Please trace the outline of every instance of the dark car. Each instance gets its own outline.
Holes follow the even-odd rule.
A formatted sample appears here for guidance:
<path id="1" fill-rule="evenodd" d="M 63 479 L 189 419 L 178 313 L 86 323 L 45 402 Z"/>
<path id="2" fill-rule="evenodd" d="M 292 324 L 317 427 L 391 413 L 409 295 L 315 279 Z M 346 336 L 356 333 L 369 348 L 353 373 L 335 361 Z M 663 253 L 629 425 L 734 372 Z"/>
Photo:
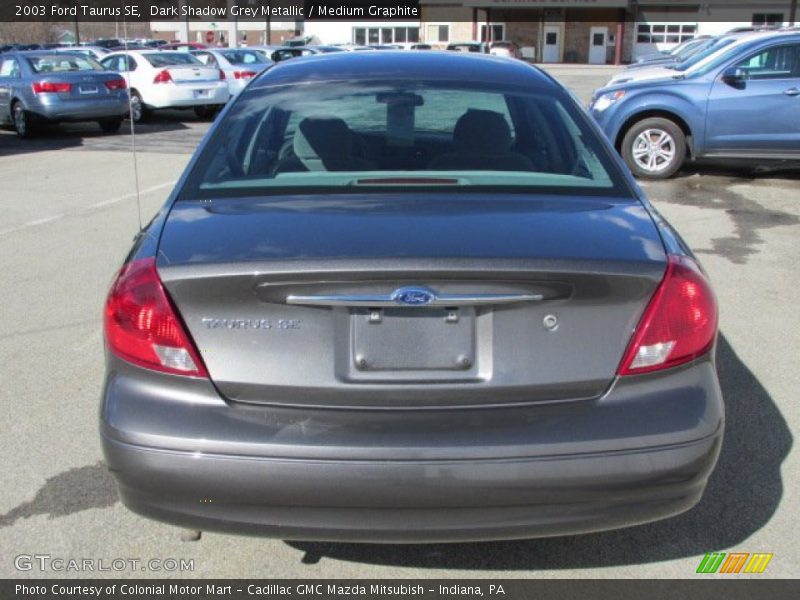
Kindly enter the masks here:
<path id="1" fill-rule="evenodd" d="M 104 48 L 115 48 L 124 45 L 123 41 L 117 38 L 102 38 L 94 41 L 92 45 Z"/>
<path id="2" fill-rule="evenodd" d="M 0 123 L 12 124 L 20 137 L 28 137 L 39 123 L 96 121 L 105 132 L 112 133 L 120 128 L 123 118 L 128 111 L 128 92 L 126 82 L 119 74 L 106 71 L 93 58 L 77 52 L 51 51 L 32 51 L 28 52 L 9 52 L 0 56 Z"/>
<path id="3" fill-rule="evenodd" d="M 756 164 L 776 161 L 800 161 L 800 32 L 783 31 L 771 33 L 753 33 L 745 35 L 685 71 L 670 71 L 654 79 L 613 82 L 595 91 L 591 105 L 591 113 L 620 152 L 636 176 L 653 179 L 668 178 L 675 174 L 688 159 L 708 158 L 745 160 Z"/>
<path id="4" fill-rule="evenodd" d="M 489 43 L 469 41 L 467 42 L 457 42 L 448 44 L 445 50 L 473 53 L 490 53 L 490 48 Z"/>
<path id="5" fill-rule="evenodd" d="M 125 505 L 138 513 L 185 527 L 312 540 L 446 541 L 549 536 L 618 528 L 676 515 L 698 503 L 719 452 L 723 427 L 723 405 L 714 362 L 718 310 L 707 277 L 681 239 L 651 206 L 602 134 L 566 90 L 548 75 L 524 62 L 478 54 L 387 52 L 340 52 L 281 63 L 260 74 L 221 114 L 158 215 L 138 237 L 110 291 L 105 310 L 106 370 L 101 413 L 101 444 Z"/>
<path id="6" fill-rule="evenodd" d="M 285 61 L 294 58 L 308 56 L 325 53 L 316 49 L 316 47 L 292 46 L 287 46 L 285 47 L 280 47 L 272 52 L 269 56 L 270 60 L 275 63 Z"/>

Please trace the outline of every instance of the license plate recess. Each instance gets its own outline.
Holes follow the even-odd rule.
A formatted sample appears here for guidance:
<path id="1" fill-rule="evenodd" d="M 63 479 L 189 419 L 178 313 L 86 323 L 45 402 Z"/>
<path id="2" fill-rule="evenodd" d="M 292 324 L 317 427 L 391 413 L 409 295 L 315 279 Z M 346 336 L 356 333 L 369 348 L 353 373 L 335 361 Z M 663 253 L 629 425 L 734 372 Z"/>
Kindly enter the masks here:
<path id="1" fill-rule="evenodd" d="M 408 308 L 354 309 L 351 314 L 352 348 L 352 358 L 355 368 L 360 371 L 420 371 L 443 370 L 465 371 L 471 368 L 475 360 L 475 309 L 470 307 L 449 308 Z"/>

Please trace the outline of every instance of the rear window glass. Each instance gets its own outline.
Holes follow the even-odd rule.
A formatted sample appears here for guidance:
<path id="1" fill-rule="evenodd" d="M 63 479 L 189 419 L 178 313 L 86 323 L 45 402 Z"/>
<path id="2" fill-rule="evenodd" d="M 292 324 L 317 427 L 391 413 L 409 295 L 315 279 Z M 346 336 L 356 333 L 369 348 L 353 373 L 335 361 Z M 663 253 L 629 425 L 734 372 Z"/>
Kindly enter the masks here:
<path id="1" fill-rule="evenodd" d="M 57 72 L 82 71 L 103 70 L 103 67 L 93 59 L 87 56 L 79 54 L 68 54 L 62 53 L 57 55 L 49 55 L 26 57 L 32 69 L 35 73 Z"/>
<path id="2" fill-rule="evenodd" d="M 257 52 L 244 50 L 229 50 L 220 52 L 231 64 L 261 64 L 266 63 L 265 57 Z"/>
<path id="3" fill-rule="evenodd" d="M 408 189 L 408 185 L 472 191 L 479 188 L 548 189 L 554 192 L 631 196 L 618 169 L 585 115 L 566 94 L 538 95 L 520 88 L 510 91 L 419 82 L 403 84 L 330 82 L 248 90 L 234 105 L 203 150 L 188 180 L 181 197 L 204 198 L 307 191 L 357 191 L 379 187 Z"/>
<path id="4" fill-rule="evenodd" d="M 157 53 L 146 53 L 142 55 L 153 67 L 162 67 L 186 65 L 202 65 L 203 63 L 193 56 L 187 53 L 181 52 L 159 52 Z"/>

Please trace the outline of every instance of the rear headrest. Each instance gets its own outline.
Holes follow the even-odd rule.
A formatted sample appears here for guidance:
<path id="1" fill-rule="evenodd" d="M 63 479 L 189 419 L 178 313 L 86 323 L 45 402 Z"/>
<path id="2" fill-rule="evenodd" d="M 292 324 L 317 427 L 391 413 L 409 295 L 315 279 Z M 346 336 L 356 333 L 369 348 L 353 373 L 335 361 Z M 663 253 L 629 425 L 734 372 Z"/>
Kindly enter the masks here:
<path id="1" fill-rule="evenodd" d="M 455 152 L 464 152 L 490 154 L 507 152 L 510 148 L 513 141 L 508 123 L 501 113 L 487 110 L 470 109 L 458 119 L 453 134 Z"/>
<path id="2" fill-rule="evenodd" d="M 307 159 L 328 159 L 346 157 L 352 155 L 353 145 L 353 136 L 347 125 L 342 119 L 330 117 L 310 117 L 302 120 L 294 137 L 294 150 L 296 155 L 300 160 Z"/>

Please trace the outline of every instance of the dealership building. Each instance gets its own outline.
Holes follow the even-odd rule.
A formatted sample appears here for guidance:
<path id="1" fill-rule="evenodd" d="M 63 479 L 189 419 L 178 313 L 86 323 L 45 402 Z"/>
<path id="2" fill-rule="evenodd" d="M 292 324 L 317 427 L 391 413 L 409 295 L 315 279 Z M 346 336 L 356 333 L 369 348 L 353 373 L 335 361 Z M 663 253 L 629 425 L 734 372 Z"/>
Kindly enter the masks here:
<path id="1" fill-rule="evenodd" d="M 151 28 L 155 37 L 227 45 L 277 44 L 299 31 L 314 36 L 324 44 L 389 44 L 423 42 L 442 48 L 453 42 L 510 40 L 520 46 L 524 58 L 536 62 L 614 64 L 628 62 L 646 54 L 667 50 L 697 35 L 723 33 L 737 27 L 794 25 L 796 21 L 798 0 L 419 0 L 419 17 L 413 20 L 395 21 L 326 21 L 294 19 L 268 21 L 210 21 L 196 20 L 153 22 Z"/>
<path id="2" fill-rule="evenodd" d="M 614 63 L 627 62 L 642 55 L 669 49 L 696 35 L 716 35 L 738 27 L 757 25 L 788 25 L 796 23 L 797 0 L 459 0 L 421 0 L 421 36 L 426 42 L 442 44 L 464 40 L 510 40 L 521 46 L 526 57 L 537 62 Z"/>

